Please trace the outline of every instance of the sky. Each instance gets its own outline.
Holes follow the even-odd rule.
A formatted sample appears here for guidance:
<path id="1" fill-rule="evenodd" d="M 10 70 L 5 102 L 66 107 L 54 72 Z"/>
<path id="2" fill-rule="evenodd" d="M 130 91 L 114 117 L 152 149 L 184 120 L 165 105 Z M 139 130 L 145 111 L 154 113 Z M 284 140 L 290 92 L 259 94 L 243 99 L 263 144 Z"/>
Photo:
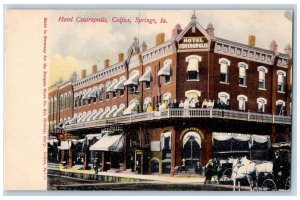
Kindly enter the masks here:
<path id="1" fill-rule="evenodd" d="M 79 76 L 82 69 L 87 69 L 87 74 L 91 74 L 92 65 L 98 64 L 98 70 L 103 68 L 104 59 L 110 59 L 110 64 L 117 63 L 118 53 L 126 53 L 135 36 L 138 36 L 140 42 L 145 41 L 150 49 L 155 45 L 155 36 L 159 33 L 165 33 L 165 40 L 171 39 L 171 32 L 175 25 L 179 23 L 183 29 L 187 26 L 191 19 L 193 12 L 192 10 L 53 10 L 49 12 L 48 34 L 50 74 L 49 81 L 50 85 L 61 79 L 65 81 L 69 80 L 72 73 L 76 71 Z M 283 52 L 284 47 L 288 44 L 292 45 L 292 17 L 291 13 L 284 10 L 195 10 L 197 20 L 205 30 L 208 23 L 212 23 L 215 30 L 215 36 L 241 43 L 247 44 L 248 35 L 252 34 L 256 36 L 256 46 L 262 48 L 269 49 L 269 45 L 272 40 L 276 41 L 278 45 L 278 51 Z M 76 22 L 76 17 L 88 17 L 95 18 L 106 17 L 109 23 L 80 23 Z M 142 19 L 155 19 L 157 24 L 141 23 L 139 24 L 134 22 L 137 16 Z M 111 23 L 113 17 L 131 19 L 131 23 Z M 73 17 L 73 22 L 59 22 L 59 17 Z M 165 19 L 168 23 L 160 23 L 161 18 Z"/>

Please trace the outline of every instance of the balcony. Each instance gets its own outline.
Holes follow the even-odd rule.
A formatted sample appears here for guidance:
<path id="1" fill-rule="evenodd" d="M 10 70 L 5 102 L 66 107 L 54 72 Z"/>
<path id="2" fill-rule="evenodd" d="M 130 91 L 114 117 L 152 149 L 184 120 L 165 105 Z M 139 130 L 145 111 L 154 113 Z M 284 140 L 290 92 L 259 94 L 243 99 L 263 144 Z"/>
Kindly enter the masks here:
<path id="1" fill-rule="evenodd" d="M 284 124 L 291 125 L 291 116 L 286 116 L 265 114 L 248 112 L 233 111 L 229 110 L 211 109 L 198 109 L 169 109 L 161 111 L 156 111 L 149 113 L 140 113 L 112 118 L 106 119 L 97 120 L 83 123 L 68 125 L 65 128 L 66 131 L 72 131 L 80 129 L 97 128 L 101 128 L 109 125 L 116 124 L 129 124 L 137 122 L 146 122 L 163 119 L 174 119 L 179 118 L 183 119 L 196 118 L 206 118 L 225 119 L 243 121 L 255 122 L 275 124 Z"/>

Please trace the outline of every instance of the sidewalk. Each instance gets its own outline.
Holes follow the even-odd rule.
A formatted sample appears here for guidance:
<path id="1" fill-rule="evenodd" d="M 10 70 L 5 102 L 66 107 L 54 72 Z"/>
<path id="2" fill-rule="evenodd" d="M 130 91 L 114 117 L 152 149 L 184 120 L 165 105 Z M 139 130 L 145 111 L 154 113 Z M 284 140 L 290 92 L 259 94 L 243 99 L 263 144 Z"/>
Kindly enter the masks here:
<path id="1" fill-rule="evenodd" d="M 149 175 L 133 174 L 123 173 L 117 172 L 119 173 L 103 172 L 98 172 L 97 176 L 98 175 L 101 176 L 120 177 L 125 178 L 140 179 L 144 180 L 155 181 L 171 183 L 204 183 L 205 177 L 203 176 L 198 175 L 192 176 L 173 176 L 173 177 L 168 174 L 164 175 Z M 65 172 L 77 173 L 90 174 L 95 174 L 95 172 L 92 168 L 92 170 L 88 170 L 70 169 L 64 169 L 61 165 L 59 169 L 59 170 Z"/>

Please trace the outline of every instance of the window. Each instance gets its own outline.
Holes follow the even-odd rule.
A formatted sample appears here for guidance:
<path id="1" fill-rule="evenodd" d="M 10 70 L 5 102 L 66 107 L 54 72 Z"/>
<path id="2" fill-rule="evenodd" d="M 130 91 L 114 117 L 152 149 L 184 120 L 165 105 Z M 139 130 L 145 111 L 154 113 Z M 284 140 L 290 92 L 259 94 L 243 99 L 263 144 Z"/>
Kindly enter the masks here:
<path id="1" fill-rule="evenodd" d="M 220 70 L 220 82 L 223 83 L 228 83 L 228 66 L 230 65 L 230 61 L 228 59 L 222 58 L 220 60 L 219 58 Z"/>
<path id="2" fill-rule="evenodd" d="M 259 68 L 257 69 L 259 73 L 259 89 L 266 89 L 265 82 L 265 75 L 268 71 L 267 68 L 266 68 L 262 66 L 259 66 L 261 67 L 257 67 Z"/>
<path id="3" fill-rule="evenodd" d="M 120 92 L 120 96 L 123 96 L 124 94 L 124 89 L 121 89 Z"/>
<path id="4" fill-rule="evenodd" d="M 108 89 L 110 86 L 110 82 L 107 82 L 106 85 L 106 97 L 107 101 L 109 98 L 109 94 Z"/>
<path id="5" fill-rule="evenodd" d="M 132 94 L 139 92 L 138 91 L 138 85 L 131 85 L 127 88 L 129 89 L 129 93 Z"/>
<path id="6" fill-rule="evenodd" d="M 68 107 L 69 108 L 71 108 L 71 93 L 69 93 L 68 96 L 69 96 Z"/>
<path id="7" fill-rule="evenodd" d="M 83 95 L 82 98 L 81 96 L 82 101 L 82 105 L 85 106 L 86 105 L 86 101 L 85 98 L 83 98 L 83 96 L 85 96 L 86 92 L 87 94 L 87 90 L 84 90 Z"/>
<path id="8" fill-rule="evenodd" d="M 241 111 L 245 111 L 246 109 L 246 102 L 248 101 L 248 97 L 244 95 L 239 95 L 237 96 L 238 104 L 238 109 Z"/>
<path id="9" fill-rule="evenodd" d="M 166 159 L 171 159 L 171 132 L 166 132 L 162 134 L 161 137 L 160 141 L 161 143 L 162 158 L 163 160 Z"/>
<path id="10" fill-rule="evenodd" d="M 111 93 L 113 94 L 113 97 L 116 97 L 116 92 Z"/>
<path id="11" fill-rule="evenodd" d="M 186 57 L 186 62 L 188 62 L 187 71 L 188 76 L 188 80 L 199 80 L 199 62 L 201 62 L 202 58 L 199 56 L 195 55 L 191 55 L 191 56 Z"/>
<path id="12" fill-rule="evenodd" d="M 67 109 L 67 106 L 68 98 L 66 93 L 64 96 L 64 109 Z"/>
<path id="13" fill-rule="evenodd" d="M 228 103 L 226 102 L 230 99 L 230 95 L 228 93 L 224 92 L 219 92 L 218 95 L 218 99 L 219 97 L 221 104 L 223 102 L 224 103 Z"/>
<path id="14" fill-rule="evenodd" d="M 279 101 L 276 101 L 276 115 L 284 115 L 285 109 L 285 102 L 281 100 L 277 100 Z"/>
<path id="15" fill-rule="evenodd" d="M 239 70 L 239 85 L 242 86 L 246 86 L 246 70 L 248 69 L 248 65 L 245 63 L 242 62 L 238 64 Z"/>
<path id="16" fill-rule="evenodd" d="M 267 100 L 264 98 L 261 97 L 257 99 L 258 107 L 258 112 L 263 113 L 265 112 L 265 105 L 267 104 Z"/>
<path id="17" fill-rule="evenodd" d="M 168 75 L 164 76 L 165 78 L 165 83 L 169 83 L 171 80 L 171 76 L 166 76 Z"/>
<path id="18" fill-rule="evenodd" d="M 284 86 L 285 86 L 284 82 L 286 74 L 285 72 L 281 70 L 277 70 L 278 79 L 278 83 L 277 90 L 279 92 L 284 92 Z"/>
<path id="19" fill-rule="evenodd" d="M 149 89 L 151 85 L 151 82 L 145 82 L 145 89 Z"/>
<path id="20" fill-rule="evenodd" d="M 63 96 L 60 96 L 60 111 L 64 110 L 63 109 Z"/>
<path id="21" fill-rule="evenodd" d="M 98 101 L 103 101 L 103 93 L 104 91 L 103 90 L 104 86 L 102 85 L 100 85 L 97 93 L 98 99 Z"/>

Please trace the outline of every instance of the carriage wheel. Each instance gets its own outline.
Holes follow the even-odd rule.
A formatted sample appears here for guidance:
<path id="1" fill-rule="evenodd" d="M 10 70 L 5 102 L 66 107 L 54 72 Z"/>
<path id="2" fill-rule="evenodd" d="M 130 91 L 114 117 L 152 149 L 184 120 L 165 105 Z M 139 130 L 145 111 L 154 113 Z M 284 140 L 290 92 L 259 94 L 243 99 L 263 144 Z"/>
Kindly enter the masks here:
<path id="1" fill-rule="evenodd" d="M 265 179 L 267 180 L 263 181 L 262 186 L 262 191 L 277 191 L 277 187 L 275 183 L 272 179 Z"/>
<path id="2" fill-rule="evenodd" d="M 232 170 L 233 169 L 229 168 L 225 170 L 222 175 L 220 179 L 220 182 L 223 183 L 228 181 L 231 180 Z"/>
<path id="3" fill-rule="evenodd" d="M 290 176 L 286 179 L 285 190 L 290 190 L 290 182 L 291 184 Z"/>

